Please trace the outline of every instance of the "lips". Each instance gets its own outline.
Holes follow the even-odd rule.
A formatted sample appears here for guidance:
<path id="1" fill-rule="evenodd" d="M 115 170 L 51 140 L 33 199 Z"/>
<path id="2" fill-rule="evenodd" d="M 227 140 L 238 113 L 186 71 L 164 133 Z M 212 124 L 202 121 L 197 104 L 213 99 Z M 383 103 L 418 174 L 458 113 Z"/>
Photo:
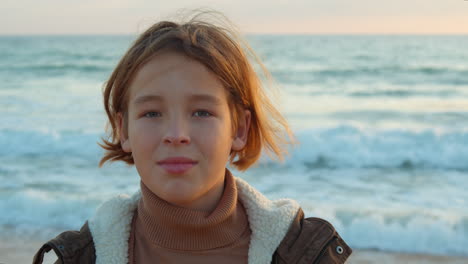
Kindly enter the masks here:
<path id="1" fill-rule="evenodd" d="M 197 164 L 198 162 L 186 157 L 172 157 L 165 159 L 158 162 L 156 163 L 159 165 L 169 173 L 172 174 L 181 174 L 186 172 Z"/>

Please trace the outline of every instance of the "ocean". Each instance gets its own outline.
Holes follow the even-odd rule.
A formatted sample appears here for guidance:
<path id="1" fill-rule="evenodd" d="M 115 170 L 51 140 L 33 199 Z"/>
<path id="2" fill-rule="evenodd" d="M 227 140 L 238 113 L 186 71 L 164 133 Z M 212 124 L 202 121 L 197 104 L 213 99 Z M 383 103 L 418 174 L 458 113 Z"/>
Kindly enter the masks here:
<path id="1" fill-rule="evenodd" d="M 292 198 L 301 204 L 307 216 L 321 217 L 331 222 L 349 245 L 353 248 L 432 254 L 468 256 L 468 36 L 318 35 L 248 35 L 247 39 L 270 71 L 280 90 L 277 105 L 288 120 L 299 143 L 282 164 L 262 156 L 258 165 L 244 173 L 233 170 L 234 175 L 244 178 L 271 199 Z M 120 58 L 136 36 L 0 36 L 0 239 L 5 240 L 12 236 L 37 236 L 50 238 L 65 230 L 78 229 L 93 213 L 100 203 L 120 193 L 132 194 L 140 187 L 136 168 L 116 163 L 97 168 L 103 152 L 97 144 L 105 134 L 106 118 L 102 102 L 102 87 Z"/>

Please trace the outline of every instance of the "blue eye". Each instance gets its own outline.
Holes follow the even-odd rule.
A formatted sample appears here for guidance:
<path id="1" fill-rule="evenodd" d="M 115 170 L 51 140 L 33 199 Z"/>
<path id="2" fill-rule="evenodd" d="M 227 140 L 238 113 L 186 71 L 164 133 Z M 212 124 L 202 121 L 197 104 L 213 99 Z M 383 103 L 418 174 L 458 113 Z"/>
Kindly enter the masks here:
<path id="1" fill-rule="evenodd" d="M 160 112 L 148 112 L 144 114 L 144 117 L 148 117 L 151 118 L 156 117 L 156 115 L 160 116 L 161 115 Z"/>
<path id="2" fill-rule="evenodd" d="M 199 117 L 210 117 L 211 115 L 212 114 L 208 112 L 203 110 L 199 110 L 195 112 L 196 117 L 198 112 L 199 113 L 202 114 L 197 116 Z"/>

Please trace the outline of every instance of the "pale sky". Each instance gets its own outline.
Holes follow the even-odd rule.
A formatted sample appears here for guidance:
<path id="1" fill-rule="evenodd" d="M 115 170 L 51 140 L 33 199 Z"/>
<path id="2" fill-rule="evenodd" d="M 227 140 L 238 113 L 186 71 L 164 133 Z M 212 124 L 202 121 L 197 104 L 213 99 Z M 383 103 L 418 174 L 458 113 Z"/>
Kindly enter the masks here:
<path id="1" fill-rule="evenodd" d="M 222 12 L 234 22 L 243 33 L 277 33 L 296 34 L 300 33 L 323 34 L 468 34 L 468 0 L 294 0 L 164 0 L 37 0 L 0 0 L 0 35 L 49 34 L 135 34 L 140 33 L 149 25 L 163 18 L 168 18 L 182 8 L 208 7 Z"/>

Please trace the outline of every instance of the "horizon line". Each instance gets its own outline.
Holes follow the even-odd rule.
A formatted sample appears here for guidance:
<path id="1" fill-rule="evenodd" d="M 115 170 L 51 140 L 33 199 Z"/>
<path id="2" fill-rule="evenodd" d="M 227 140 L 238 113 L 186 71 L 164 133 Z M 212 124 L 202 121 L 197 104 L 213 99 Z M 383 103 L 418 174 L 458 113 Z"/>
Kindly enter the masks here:
<path id="1" fill-rule="evenodd" d="M 382 33 L 374 32 L 309 32 L 245 32 L 241 33 L 241 35 L 249 35 L 288 36 L 331 36 L 338 35 L 342 36 L 346 35 L 353 36 L 417 36 L 468 36 L 468 32 L 435 32 L 431 33 L 423 32 L 380 32 Z M 0 36 L 137 36 L 144 32 L 139 33 L 12 33 L 0 33 Z"/>

